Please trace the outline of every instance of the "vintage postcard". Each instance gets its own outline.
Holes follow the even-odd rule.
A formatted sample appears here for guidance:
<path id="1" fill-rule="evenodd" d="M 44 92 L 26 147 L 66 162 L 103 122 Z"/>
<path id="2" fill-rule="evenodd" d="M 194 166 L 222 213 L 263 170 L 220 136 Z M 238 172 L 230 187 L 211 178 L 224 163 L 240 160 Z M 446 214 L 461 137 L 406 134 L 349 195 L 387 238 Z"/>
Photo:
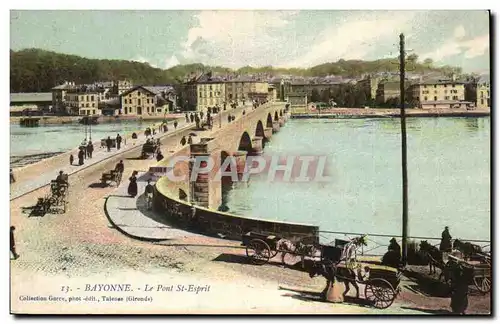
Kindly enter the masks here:
<path id="1" fill-rule="evenodd" d="M 125 10 L 10 10 L 10 313 L 15 314 L 319 314 L 384 315 L 441 314 L 491 315 L 491 165 L 490 12 L 486 10 L 451 11 L 227 10 L 182 11 L 178 10 L 131 11 Z"/>

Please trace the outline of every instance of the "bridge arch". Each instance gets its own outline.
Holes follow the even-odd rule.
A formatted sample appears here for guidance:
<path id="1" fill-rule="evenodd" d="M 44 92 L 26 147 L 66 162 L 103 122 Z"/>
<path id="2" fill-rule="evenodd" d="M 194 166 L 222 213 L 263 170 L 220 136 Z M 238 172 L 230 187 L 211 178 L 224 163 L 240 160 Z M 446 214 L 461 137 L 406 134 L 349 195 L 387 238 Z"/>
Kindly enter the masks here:
<path id="1" fill-rule="evenodd" d="M 255 131 L 255 136 L 265 137 L 264 129 L 263 124 L 261 120 L 260 119 L 257 123 Z"/>
<path id="2" fill-rule="evenodd" d="M 242 133 L 238 146 L 238 151 L 245 151 L 248 153 L 250 153 L 252 149 L 252 145 L 251 138 L 247 131 L 246 131 Z"/>
<path id="3" fill-rule="evenodd" d="M 279 119 L 278 113 L 276 110 L 274 116 L 274 121 L 278 121 Z"/>
<path id="4" fill-rule="evenodd" d="M 273 123 L 273 119 L 272 118 L 271 113 L 268 113 L 266 123 L 266 128 L 272 128 Z"/>
<path id="5" fill-rule="evenodd" d="M 281 110 L 280 109 L 279 114 L 280 117 L 283 116 L 283 111 Z"/>

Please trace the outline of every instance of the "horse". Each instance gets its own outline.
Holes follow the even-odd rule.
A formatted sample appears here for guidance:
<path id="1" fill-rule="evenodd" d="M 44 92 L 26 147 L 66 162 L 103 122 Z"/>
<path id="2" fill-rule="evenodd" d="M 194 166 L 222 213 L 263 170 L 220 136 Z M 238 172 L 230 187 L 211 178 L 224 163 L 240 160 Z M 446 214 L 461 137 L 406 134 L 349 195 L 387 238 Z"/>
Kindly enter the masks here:
<path id="1" fill-rule="evenodd" d="M 305 267 L 305 256 L 312 256 L 316 249 L 314 245 L 309 244 L 305 244 L 300 241 L 294 244 L 293 242 L 287 239 L 280 239 L 277 243 L 277 250 L 281 251 L 281 258 L 282 266 L 285 267 L 285 263 L 284 258 L 287 253 L 296 254 L 300 255 L 302 268 L 303 270 Z"/>
<path id="2" fill-rule="evenodd" d="M 429 263 L 429 267 L 430 271 L 429 274 L 436 273 L 436 267 L 440 269 L 444 269 L 444 264 L 443 260 L 442 253 L 438 248 L 430 244 L 425 240 L 420 242 L 420 251 L 424 253 L 427 257 Z"/>
<path id="3" fill-rule="evenodd" d="M 482 252 L 482 248 L 478 245 L 467 242 L 460 241 L 459 239 L 455 239 L 453 243 L 453 249 L 459 250 L 459 251 L 463 253 L 464 257 L 465 261 L 466 260 L 470 259 L 470 257 L 476 254 L 481 254 Z"/>
<path id="4" fill-rule="evenodd" d="M 310 277 L 312 278 L 319 275 L 323 276 L 326 280 L 326 286 L 322 292 L 322 296 L 323 300 L 326 300 L 326 295 L 333 282 L 335 282 L 336 278 L 339 282 L 343 282 L 346 288 L 343 294 L 344 298 L 350 290 L 350 283 L 353 285 L 356 291 L 356 298 L 359 298 L 359 287 L 357 283 L 356 277 L 356 273 L 352 270 L 346 267 L 337 267 L 337 264 L 336 264 L 330 260 L 323 260 L 319 262 L 313 262 L 311 267 L 308 272 Z"/>

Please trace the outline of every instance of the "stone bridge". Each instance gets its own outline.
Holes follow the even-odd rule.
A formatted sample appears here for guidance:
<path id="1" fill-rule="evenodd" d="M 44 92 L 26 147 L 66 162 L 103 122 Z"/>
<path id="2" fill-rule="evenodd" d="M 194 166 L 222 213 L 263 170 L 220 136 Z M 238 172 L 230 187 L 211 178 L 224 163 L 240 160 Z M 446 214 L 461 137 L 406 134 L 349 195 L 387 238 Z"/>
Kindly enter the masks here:
<path id="1" fill-rule="evenodd" d="M 229 157 L 231 172 L 235 167 L 239 178 L 247 162 L 247 156 L 257 155 L 261 154 L 266 143 L 285 123 L 288 117 L 284 102 L 282 103 L 268 103 L 246 113 L 236 120 L 227 124 L 223 128 L 210 132 L 210 136 L 201 137 L 198 143 L 188 145 L 168 158 L 161 161 L 156 166 L 151 168 L 149 177 L 161 177 L 156 181 L 153 203 L 154 210 L 170 224 L 211 235 L 222 235 L 226 238 L 241 240 L 242 235 L 250 231 L 297 240 L 306 238 L 315 242 L 319 242 L 318 227 L 313 225 L 274 221 L 237 215 L 225 212 L 222 203 L 222 194 L 227 185 L 232 185 L 231 177 L 216 177 L 222 164 L 225 168 Z M 206 167 L 207 172 L 193 172 L 193 163 L 199 163 L 202 168 L 200 160 L 207 161 L 209 157 L 214 164 L 211 168 Z M 193 173 L 196 173 L 195 181 L 189 181 Z M 180 178 L 181 180 L 172 179 L 172 176 Z M 216 116 L 214 128 L 217 126 Z M 170 176 L 162 176 L 166 172 Z"/>
<path id="2" fill-rule="evenodd" d="M 278 132 L 285 123 L 288 117 L 284 103 L 268 103 L 253 109 L 248 109 L 244 115 L 211 134 L 209 138 L 201 137 L 198 143 L 191 144 L 169 158 L 162 161 L 150 170 L 151 172 L 162 173 L 173 172 L 174 177 L 186 179 L 179 181 L 168 180 L 171 194 L 180 199 L 208 209 L 217 210 L 221 206 L 222 198 L 222 188 L 225 177 L 218 179 L 216 175 L 223 163 L 228 157 L 232 157 L 225 165 L 231 164 L 230 168 L 235 166 L 240 176 L 244 169 L 247 156 L 262 154 L 265 143 L 271 139 L 273 133 Z M 195 181 L 190 182 L 194 165 L 198 162 L 198 167 L 209 169 L 205 162 L 210 160 L 213 164 L 209 172 L 198 172 Z M 214 117 L 214 127 L 217 127 L 217 117 Z"/>

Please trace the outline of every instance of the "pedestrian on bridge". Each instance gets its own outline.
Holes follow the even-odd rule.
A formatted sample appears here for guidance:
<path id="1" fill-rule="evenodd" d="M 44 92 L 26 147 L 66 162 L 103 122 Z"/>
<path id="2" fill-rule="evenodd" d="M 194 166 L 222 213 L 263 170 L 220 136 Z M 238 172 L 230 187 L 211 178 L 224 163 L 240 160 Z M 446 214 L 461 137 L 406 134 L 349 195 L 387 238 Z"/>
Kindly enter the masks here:
<path id="1" fill-rule="evenodd" d="M 193 123 L 195 119 L 195 117 L 193 113 L 191 113 L 190 118 L 191 123 Z"/>
<path id="2" fill-rule="evenodd" d="M 112 141 L 109 135 L 108 138 L 106 140 L 107 151 L 109 152 L 111 151 Z"/>
<path id="3" fill-rule="evenodd" d="M 185 114 L 186 123 L 189 123 L 189 117 L 187 111 Z"/>
<path id="4" fill-rule="evenodd" d="M 72 155 L 71 153 L 69 159 L 70 165 L 73 165 L 74 159 L 73 153 Z"/>
<path id="5" fill-rule="evenodd" d="M 88 158 L 92 158 L 92 154 L 94 149 L 93 146 L 92 142 L 89 141 L 88 145 L 87 146 L 87 154 Z"/>
<path id="6" fill-rule="evenodd" d="M 182 146 L 186 145 L 186 138 L 187 137 L 183 136 L 180 142 L 180 143 Z"/>
<path id="7" fill-rule="evenodd" d="M 19 254 L 16 253 L 15 243 L 14 232 L 15 228 L 14 226 L 10 226 L 10 252 L 12 253 L 13 257 L 14 260 L 18 258 L 19 258 Z"/>
<path id="8" fill-rule="evenodd" d="M 193 140 L 191 135 L 189 135 L 187 142 L 189 145 L 193 143 Z"/>
<path id="9" fill-rule="evenodd" d="M 137 177 L 135 176 L 139 173 L 137 171 L 133 171 L 132 175 L 129 179 L 130 182 L 128 188 L 128 194 L 133 198 L 135 198 L 137 195 L 138 191 L 137 182 Z"/>
<path id="10" fill-rule="evenodd" d="M 16 182 L 15 179 L 13 172 L 12 168 L 11 170 L 10 168 L 10 183 L 12 183 Z"/>
<path id="11" fill-rule="evenodd" d="M 176 119 L 173 124 L 174 126 L 175 131 L 178 125 L 178 123 Z"/>
<path id="12" fill-rule="evenodd" d="M 80 165 L 80 166 L 84 164 L 84 160 L 85 154 L 83 149 L 81 147 L 78 154 L 78 161 L 79 159 L 78 165 Z"/>
<path id="13" fill-rule="evenodd" d="M 121 147 L 122 137 L 118 134 L 117 133 L 116 142 L 117 149 L 118 151 Z"/>

